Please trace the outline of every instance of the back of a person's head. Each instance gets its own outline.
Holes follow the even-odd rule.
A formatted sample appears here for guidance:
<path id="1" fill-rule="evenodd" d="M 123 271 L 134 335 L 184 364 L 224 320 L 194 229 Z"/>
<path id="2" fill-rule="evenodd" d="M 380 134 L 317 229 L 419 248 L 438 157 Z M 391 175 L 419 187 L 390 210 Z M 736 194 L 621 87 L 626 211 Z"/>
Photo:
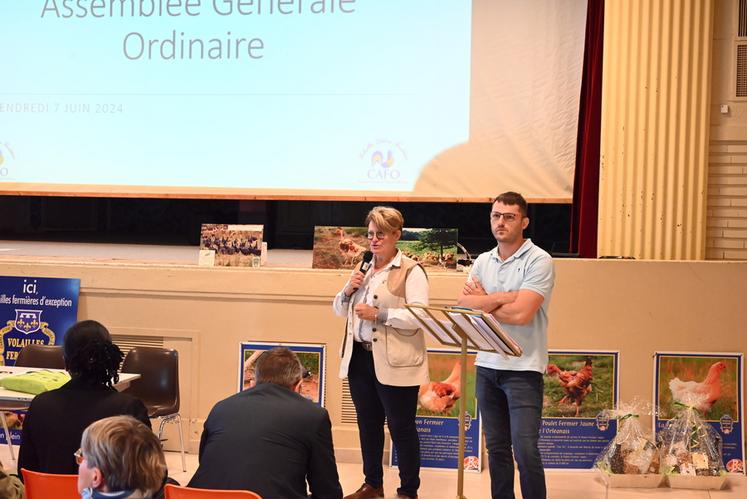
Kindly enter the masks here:
<path id="1" fill-rule="evenodd" d="M 111 386 L 118 381 L 118 370 L 123 358 L 121 350 L 113 344 L 108 330 L 99 322 L 92 320 L 84 320 L 75 324 L 68 329 L 65 335 L 63 347 L 66 368 L 72 377 L 82 379 L 93 385 L 101 384 Z"/>
<path id="2" fill-rule="evenodd" d="M 115 416 L 98 420 L 87 427 L 83 434 L 81 442 L 81 452 L 85 461 L 81 466 L 85 466 L 98 468 L 109 491 L 137 490 L 147 495 L 160 490 L 167 473 L 165 459 L 160 441 L 150 428 L 131 416 Z"/>
<path id="3" fill-rule="evenodd" d="M 302 378 L 303 368 L 296 354 L 287 348 L 283 347 L 278 347 L 269 350 L 261 354 L 257 360 L 255 366 L 255 372 L 256 384 L 271 383 L 283 386 L 289 388 L 293 388 Z"/>

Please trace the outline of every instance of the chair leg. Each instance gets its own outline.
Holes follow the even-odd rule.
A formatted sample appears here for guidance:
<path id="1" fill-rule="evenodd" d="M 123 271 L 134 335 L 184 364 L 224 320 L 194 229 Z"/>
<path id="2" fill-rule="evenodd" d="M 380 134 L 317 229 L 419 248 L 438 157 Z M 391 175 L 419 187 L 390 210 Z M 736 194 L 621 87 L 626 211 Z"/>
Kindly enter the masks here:
<path id="1" fill-rule="evenodd" d="M 175 421 L 178 425 L 181 452 L 182 468 L 183 472 L 186 472 L 186 465 L 185 450 L 183 436 L 183 430 L 181 422 L 181 418 L 178 412 L 175 417 Z"/>
<path id="2" fill-rule="evenodd" d="M 2 419 L 3 430 L 5 435 L 12 461 L 16 463 L 16 459 L 13 447 L 11 436 L 8 428 L 7 423 L 5 416 L 5 411 L 0 411 L 0 419 Z"/>
<path id="3" fill-rule="evenodd" d="M 166 418 L 164 417 L 159 417 L 159 424 L 158 438 L 162 443 L 163 439 L 162 437 L 163 433 L 164 427 L 166 423 Z"/>
<path id="4" fill-rule="evenodd" d="M 163 442 L 163 437 L 162 439 L 164 428 L 166 423 L 170 422 L 174 422 L 178 424 L 182 465 L 183 472 L 186 472 L 186 465 L 185 450 L 183 436 L 183 431 L 181 423 L 181 418 L 179 413 L 159 417 L 160 422 L 159 425 L 158 437 L 159 441 Z"/>

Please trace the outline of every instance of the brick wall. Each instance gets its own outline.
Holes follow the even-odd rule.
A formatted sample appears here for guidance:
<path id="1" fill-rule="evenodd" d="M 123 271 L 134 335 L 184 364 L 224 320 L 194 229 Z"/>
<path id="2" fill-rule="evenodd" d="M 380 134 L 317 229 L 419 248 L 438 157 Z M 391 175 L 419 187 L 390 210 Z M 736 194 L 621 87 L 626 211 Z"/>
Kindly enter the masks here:
<path id="1" fill-rule="evenodd" d="M 743 141 L 711 141 L 708 180 L 707 242 L 706 256 L 707 260 L 747 260 L 747 140 Z"/>

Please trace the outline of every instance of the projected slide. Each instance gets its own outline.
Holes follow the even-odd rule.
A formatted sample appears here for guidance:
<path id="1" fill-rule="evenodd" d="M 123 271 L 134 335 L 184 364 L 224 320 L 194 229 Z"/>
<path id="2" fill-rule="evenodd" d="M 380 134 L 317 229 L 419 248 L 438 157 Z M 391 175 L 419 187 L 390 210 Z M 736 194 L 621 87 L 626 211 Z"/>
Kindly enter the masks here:
<path id="1" fill-rule="evenodd" d="M 25 0 L 0 3 L 3 78 L 0 87 L 0 183 L 187 187 L 356 192 L 412 192 L 421 171 L 435 156 L 469 140 L 472 3 L 466 0 Z"/>

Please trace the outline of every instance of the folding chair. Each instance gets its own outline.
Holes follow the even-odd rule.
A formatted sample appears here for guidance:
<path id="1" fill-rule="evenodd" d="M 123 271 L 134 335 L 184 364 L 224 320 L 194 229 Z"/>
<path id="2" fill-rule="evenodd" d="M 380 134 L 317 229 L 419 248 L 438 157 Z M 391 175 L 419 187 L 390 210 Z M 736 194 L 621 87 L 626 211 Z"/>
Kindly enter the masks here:
<path id="1" fill-rule="evenodd" d="M 80 495 L 77 488 L 77 475 L 50 474 L 31 471 L 25 469 L 21 469 L 25 487 L 25 494 L 26 499 L 80 499 Z"/>
<path id="2" fill-rule="evenodd" d="M 165 487 L 165 499 L 262 499 L 261 496 L 253 492 L 236 490 L 221 490 L 207 489 L 189 488 L 167 484 Z"/>

